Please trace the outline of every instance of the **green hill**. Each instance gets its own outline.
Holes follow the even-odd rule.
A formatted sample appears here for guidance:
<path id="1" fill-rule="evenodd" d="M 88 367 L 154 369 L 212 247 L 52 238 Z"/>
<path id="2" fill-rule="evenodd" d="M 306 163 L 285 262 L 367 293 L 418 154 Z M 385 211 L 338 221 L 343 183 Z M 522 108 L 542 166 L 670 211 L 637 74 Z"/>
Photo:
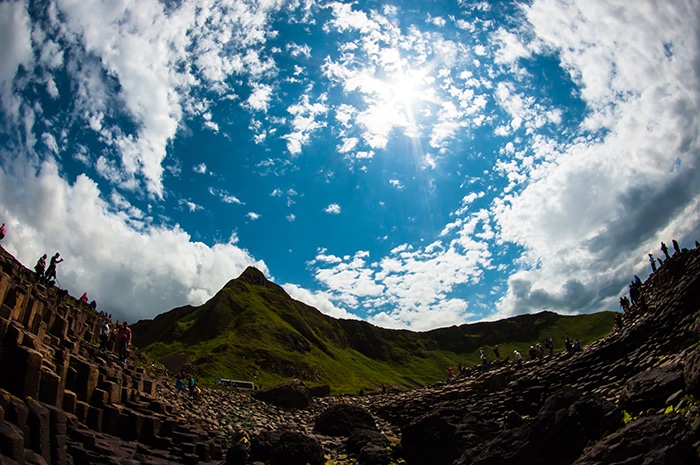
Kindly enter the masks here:
<path id="1" fill-rule="evenodd" d="M 562 351 L 565 336 L 576 337 L 584 344 L 607 335 L 613 324 L 614 313 L 610 312 L 573 316 L 564 316 L 549 312 L 519 316 L 498 321 L 463 325 L 423 332 L 383 329 L 363 321 L 336 319 L 323 314 L 316 309 L 293 299 L 279 286 L 269 281 L 256 268 L 248 268 L 239 278 L 232 280 L 208 302 L 198 307 L 187 306 L 174 309 L 151 320 L 143 320 L 133 325 L 135 346 L 173 370 L 186 364 L 199 375 L 205 385 L 219 378 L 249 380 L 266 387 L 295 377 L 311 385 L 329 384 L 334 392 L 356 392 L 361 388 L 374 391 L 382 384 L 411 388 L 445 380 L 447 367 L 461 363 L 467 366 L 479 365 L 478 349 L 484 347 L 488 356 L 493 359 L 492 347 L 498 344 L 503 358 L 517 349 L 526 357 L 530 345 L 550 337 L 554 340 L 556 351 Z"/>

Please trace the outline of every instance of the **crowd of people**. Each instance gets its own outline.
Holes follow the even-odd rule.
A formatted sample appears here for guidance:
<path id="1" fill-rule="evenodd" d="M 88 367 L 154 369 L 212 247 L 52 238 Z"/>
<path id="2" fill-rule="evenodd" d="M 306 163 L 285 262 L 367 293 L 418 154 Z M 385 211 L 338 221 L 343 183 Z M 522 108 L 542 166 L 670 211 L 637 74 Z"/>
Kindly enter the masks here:
<path id="1" fill-rule="evenodd" d="M 545 340 L 544 345 L 539 342 L 531 345 L 528 352 L 529 360 L 531 361 L 542 360 L 548 357 L 554 357 L 554 340 L 550 337 Z M 469 374 L 467 366 L 461 363 L 457 363 L 456 369 L 452 367 L 447 367 L 447 381 L 451 381 Z M 582 350 L 581 342 L 577 339 L 566 336 L 564 340 L 565 353 L 572 354 Z M 490 362 L 483 347 L 479 348 L 479 356 L 481 363 L 479 366 L 479 372 L 484 373 L 488 372 L 490 367 Z M 516 348 L 513 352 L 513 361 L 519 369 L 523 363 L 523 356 Z M 509 357 L 502 361 L 498 345 L 494 345 L 493 351 L 496 362 L 509 363 Z"/>
<path id="2" fill-rule="evenodd" d="M 132 340 L 132 333 L 131 329 L 128 325 L 127 321 L 124 321 L 120 324 L 118 319 L 114 324 L 111 320 L 111 316 L 101 314 L 103 318 L 97 330 L 100 343 L 99 350 L 104 354 L 107 352 L 110 340 L 115 341 L 117 350 L 117 356 L 120 363 L 126 364 L 129 356 L 129 350 Z"/>
<path id="3" fill-rule="evenodd" d="M 628 287 L 628 295 L 624 295 L 619 298 L 619 305 L 622 313 L 615 316 L 614 330 L 618 330 L 622 328 L 625 318 L 638 312 L 646 310 L 646 305 L 643 292 L 643 283 L 639 275 L 635 275 Z M 651 269 L 651 275 L 657 273 L 666 263 L 671 262 L 682 255 L 688 249 L 682 249 L 677 240 L 673 239 L 672 244 L 673 253 L 671 254 L 667 245 L 662 241 L 659 249 L 665 258 L 654 258 L 653 253 L 648 253 L 648 258 Z M 700 242 L 695 241 L 695 249 L 700 248 Z"/>

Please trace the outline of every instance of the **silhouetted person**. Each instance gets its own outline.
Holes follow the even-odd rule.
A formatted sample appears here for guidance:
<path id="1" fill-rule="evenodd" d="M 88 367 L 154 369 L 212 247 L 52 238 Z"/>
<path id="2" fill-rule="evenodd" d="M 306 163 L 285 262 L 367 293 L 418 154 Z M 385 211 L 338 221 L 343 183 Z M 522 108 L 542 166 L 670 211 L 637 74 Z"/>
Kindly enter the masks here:
<path id="1" fill-rule="evenodd" d="M 47 254 L 43 254 L 38 260 L 34 268 L 36 275 L 36 279 L 37 281 L 41 281 L 43 280 L 45 271 Z"/>
<path id="2" fill-rule="evenodd" d="M 676 254 L 681 254 L 681 250 L 678 243 L 674 238 L 672 241 L 673 248 Z"/>
<path id="3" fill-rule="evenodd" d="M 661 245 L 660 249 L 664 254 L 667 260 L 668 258 L 669 260 L 670 256 L 668 252 L 668 249 L 665 243 L 661 241 Z"/>
<path id="4" fill-rule="evenodd" d="M 47 284 L 56 280 L 56 265 L 62 262 L 63 260 L 57 251 L 54 256 L 51 257 L 50 262 L 45 274 L 45 277 Z"/>
<path id="5" fill-rule="evenodd" d="M 635 275 L 634 277 L 634 281 L 633 281 L 635 285 L 641 286 L 643 284 L 641 280 L 638 275 Z"/>
<path id="6" fill-rule="evenodd" d="M 657 271 L 656 261 L 655 261 L 653 256 L 650 252 L 648 255 L 649 257 L 649 261 L 652 269 L 652 273 Z"/>
<path id="7" fill-rule="evenodd" d="M 493 349 L 496 359 L 496 360 L 500 360 L 500 351 L 497 345 L 495 345 Z"/>
<path id="8" fill-rule="evenodd" d="M 627 296 L 622 296 L 620 299 L 620 306 L 624 313 L 628 313 L 630 309 L 630 302 Z"/>
<path id="9" fill-rule="evenodd" d="M 5 223 L 2 223 L 1 227 L 0 225 L 0 240 L 4 239 L 4 238 L 6 235 L 6 228 Z"/>

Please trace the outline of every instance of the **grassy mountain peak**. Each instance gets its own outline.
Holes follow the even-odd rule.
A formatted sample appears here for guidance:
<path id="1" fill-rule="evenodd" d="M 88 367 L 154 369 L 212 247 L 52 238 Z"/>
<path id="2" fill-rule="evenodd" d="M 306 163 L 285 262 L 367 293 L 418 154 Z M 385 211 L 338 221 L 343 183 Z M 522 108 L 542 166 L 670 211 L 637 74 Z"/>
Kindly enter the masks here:
<path id="1" fill-rule="evenodd" d="M 333 318 L 308 305 L 291 298 L 282 287 L 268 280 L 260 270 L 249 266 L 239 277 L 230 281 L 210 300 L 198 307 L 186 306 L 173 309 L 150 320 L 142 320 L 132 326 L 135 344 L 146 353 L 165 364 L 171 371 L 177 371 L 185 364 L 208 384 L 221 377 L 253 381 L 259 385 L 269 385 L 297 377 L 310 384 L 328 384 L 336 392 L 355 392 L 361 388 L 372 390 L 383 384 L 412 388 L 445 380 L 447 367 L 461 363 L 467 366 L 479 364 L 478 349 L 484 347 L 493 359 L 493 346 L 498 345 L 504 358 L 518 348 L 525 357 L 530 346 L 551 336 L 557 349 L 562 350 L 565 336 L 577 337 L 583 344 L 607 335 L 612 327 L 614 317 L 612 312 L 573 316 L 564 316 L 545 311 L 496 321 L 462 325 L 422 332 L 379 328 L 364 321 Z"/>

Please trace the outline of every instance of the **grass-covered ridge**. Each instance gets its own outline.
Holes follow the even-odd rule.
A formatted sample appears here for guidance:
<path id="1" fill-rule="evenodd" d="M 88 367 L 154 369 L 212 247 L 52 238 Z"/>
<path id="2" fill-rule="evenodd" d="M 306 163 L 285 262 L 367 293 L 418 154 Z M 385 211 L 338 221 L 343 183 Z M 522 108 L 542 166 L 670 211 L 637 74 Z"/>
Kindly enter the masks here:
<path id="1" fill-rule="evenodd" d="M 310 385 L 328 384 L 334 392 L 357 392 L 361 388 L 373 390 L 384 384 L 408 387 L 431 384 L 445 379 L 447 367 L 461 363 L 468 366 L 479 364 L 479 347 L 484 347 L 488 356 L 493 357 L 493 345 L 499 345 L 502 358 L 510 356 L 516 348 L 526 357 L 530 345 L 552 337 L 556 351 L 562 351 L 565 336 L 577 338 L 584 344 L 607 335 L 612 327 L 614 314 L 610 312 L 575 316 L 563 316 L 550 312 L 519 316 L 499 321 L 456 326 L 424 332 L 382 329 L 363 321 L 334 319 L 316 309 L 293 299 L 279 286 L 266 280 L 259 270 L 250 267 L 237 279 L 231 280 L 213 299 L 198 307 L 182 307 L 133 325 L 134 343 L 154 359 L 184 362 L 185 358 L 201 377 L 204 385 L 221 377 L 254 381 L 258 385 L 268 386 L 297 377 Z"/>

